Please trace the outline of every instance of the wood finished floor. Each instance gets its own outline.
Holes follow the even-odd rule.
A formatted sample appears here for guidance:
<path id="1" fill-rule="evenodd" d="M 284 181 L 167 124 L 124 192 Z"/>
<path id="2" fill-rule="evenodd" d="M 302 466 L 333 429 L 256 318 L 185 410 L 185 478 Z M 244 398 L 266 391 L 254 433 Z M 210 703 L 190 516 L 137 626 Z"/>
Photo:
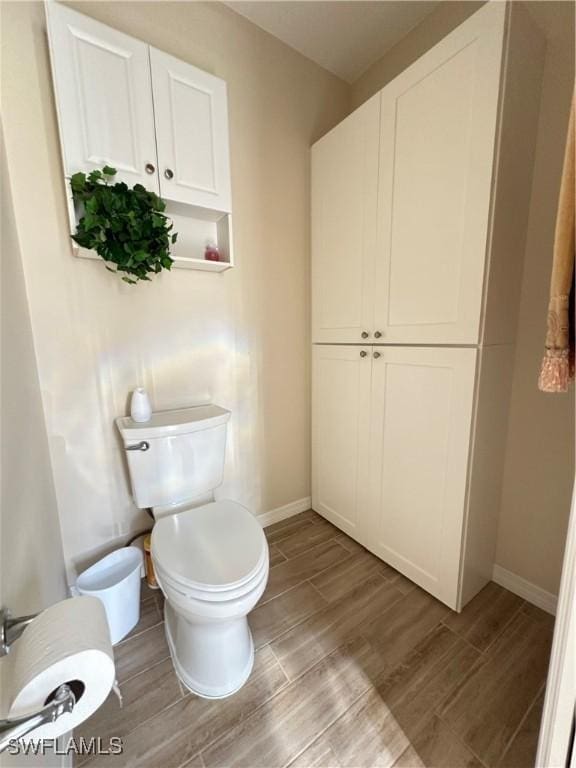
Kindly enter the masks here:
<path id="1" fill-rule="evenodd" d="M 160 768 L 242 766 L 249 768 L 367 768 L 371 766 L 398 768 L 532 768 L 534 761 L 554 619 L 492 582 L 458 616 L 311 511 L 266 528 L 271 560 L 270 579 L 264 596 L 249 618 L 257 650 L 253 674 L 241 691 L 226 700 L 206 701 L 184 690 L 174 674 L 164 636 L 161 594 L 144 588 L 140 623 L 131 635 L 115 648 L 117 671 L 124 698 L 122 709 L 113 695 L 76 734 L 85 738 L 119 736 L 125 741 L 123 755 L 92 757 L 85 766 Z"/>

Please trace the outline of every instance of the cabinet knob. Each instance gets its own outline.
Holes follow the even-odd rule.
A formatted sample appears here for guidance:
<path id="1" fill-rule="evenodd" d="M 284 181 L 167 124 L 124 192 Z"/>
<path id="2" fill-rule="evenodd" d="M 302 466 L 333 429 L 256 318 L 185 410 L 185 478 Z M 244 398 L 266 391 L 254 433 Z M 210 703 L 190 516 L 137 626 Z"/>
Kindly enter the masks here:
<path id="1" fill-rule="evenodd" d="M 151 174 L 153 174 L 155 171 L 155 167 L 153 164 L 149 163 L 148 162 L 145 166 L 145 169 L 146 173 Z"/>
<path id="2" fill-rule="evenodd" d="M 374 334 L 375 338 L 380 338 L 382 337 L 382 333 L 380 331 L 376 331 Z"/>
<path id="3" fill-rule="evenodd" d="M 170 168 L 166 168 L 164 172 L 164 175 L 166 179 L 170 180 L 173 178 L 174 174 L 172 170 Z"/>
<path id="4" fill-rule="evenodd" d="M 361 338 L 365 339 L 369 337 L 370 333 L 366 331 L 362 331 L 361 334 Z"/>
<path id="5" fill-rule="evenodd" d="M 381 357 L 381 353 L 377 351 L 376 350 L 373 354 L 373 356 L 376 360 L 377 359 Z"/>
<path id="6" fill-rule="evenodd" d="M 361 350 L 360 352 L 360 356 L 361 358 L 365 358 L 366 357 L 368 353 L 364 350 Z"/>

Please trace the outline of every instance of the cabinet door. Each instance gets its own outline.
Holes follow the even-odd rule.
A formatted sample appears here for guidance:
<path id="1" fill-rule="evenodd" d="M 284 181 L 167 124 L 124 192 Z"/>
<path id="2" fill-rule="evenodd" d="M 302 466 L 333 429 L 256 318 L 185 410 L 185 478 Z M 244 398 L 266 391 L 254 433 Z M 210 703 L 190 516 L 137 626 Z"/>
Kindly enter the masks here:
<path id="1" fill-rule="evenodd" d="M 472 349 L 379 347 L 375 352 L 379 357 L 373 361 L 370 455 L 370 498 L 365 546 L 453 609 L 457 605 L 463 525 L 466 499 L 467 473 L 477 351 Z"/>
<path id="2" fill-rule="evenodd" d="M 231 212 L 227 100 L 226 84 L 223 80 L 151 47 L 150 52 L 158 149 L 161 195 L 166 199 L 225 212 Z"/>
<path id="3" fill-rule="evenodd" d="M 117 178 L 131 185 L 141 183 L 155 192 L 159 191 L 158 183 L 153 106 L 147 45 L 57 3 L 46 3 L 55 94 L 58 112 L 65 175 L 69 176 L 78 171 L 88 172 L 107 164 L 117 168 Z"/>
<path id="4" fill-rule="evenodd" d="M 372 290 L 374 249 L 375 245 L 378 166 L 379 97 L 376 96 L 362 106 L 312 147 L 312 296 L 313 342 L 362 343 L 362 333 L 371 332 L 373 321 Z"/>
<path id="5" fill-rule="evenodd" d="M 356 540 L 361 538 L 362 525 L 361 512 L 365 509 L 367 485 L 371 362 L 369 347 L 315 345 L 313 351 L 313 417 L 312 446 L 313 470 L 312 495 L 313 508 Z"/>
<path id="6" fill-rule="evenodd" d="M 380 167 L 375 295 L 375 329 L 383 333 L 382 341 L 397 343 L 474 343 L 478 342 L 489 223 L 503 38 L 505 3 L 489 3 L 390 83 L 381 92 Z"/>

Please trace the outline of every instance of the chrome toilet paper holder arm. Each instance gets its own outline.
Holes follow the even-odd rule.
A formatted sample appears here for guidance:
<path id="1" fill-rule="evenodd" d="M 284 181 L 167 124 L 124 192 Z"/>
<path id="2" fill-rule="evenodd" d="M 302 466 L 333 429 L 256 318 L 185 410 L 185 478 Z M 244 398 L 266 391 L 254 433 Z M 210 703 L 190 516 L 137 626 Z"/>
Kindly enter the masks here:
<path id="1" fill-rule="evenodd" d="M 34 614 L 12 618 L 7 610 L 2 608 L 0 611 L 0 657 L 6 656 L 10 652 L 10 647 L 20 636 L 26 628 L 39 614 Z"/>
<path id="2" fill-rule="evenodd" d="M 11 743 L 21 738 L 42 725 L 55 722 L 60 716 L 66 713 L 71 713 L 76 703 L 76 699 L 71 687 L 66 684 L 61 684 L 54 693 L 54 698 L 36 713 L 8 719 L 0 719 L 0 752 L 6 750 Z"/>

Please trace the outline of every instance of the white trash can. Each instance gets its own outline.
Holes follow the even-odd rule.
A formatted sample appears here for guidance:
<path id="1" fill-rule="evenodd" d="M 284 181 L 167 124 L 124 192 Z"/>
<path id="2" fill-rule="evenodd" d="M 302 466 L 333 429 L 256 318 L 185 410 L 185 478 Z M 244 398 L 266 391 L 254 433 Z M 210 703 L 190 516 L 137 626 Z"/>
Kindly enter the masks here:
<path id="1" fill-rule="evenodd" d="M 129 633 L 139 621 L 140 609 L 141 570 L 143 561 L 142 551 L 136 547 L 128 546 L 111 553 L 85 571 L 79 576 L 76 584 L 79 594 L 94 596 L 101 600 L 105 608 L 109 626 L 112 644 L 115 645 Z"/>

